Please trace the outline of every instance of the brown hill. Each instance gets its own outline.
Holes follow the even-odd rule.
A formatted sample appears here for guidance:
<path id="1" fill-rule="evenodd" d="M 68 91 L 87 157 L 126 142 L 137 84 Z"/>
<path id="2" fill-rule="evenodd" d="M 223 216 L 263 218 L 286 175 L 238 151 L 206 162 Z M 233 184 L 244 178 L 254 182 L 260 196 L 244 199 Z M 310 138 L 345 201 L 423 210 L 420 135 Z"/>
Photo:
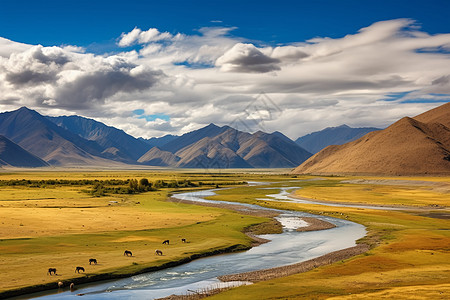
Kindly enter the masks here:
<path id="1" fill-rule="evenodd" d="M 439 107 L 422 114 L 413 119 L 406 117 L 398 121 L 384 130 L 372 132 L 355 141 L 343 145 L 327 147 L 294 169 L 293 173 L 298 174 L 308 173 L 313 174 L 372 174 L 395 175 L 412 175 L 433 174 L 437 175 L 450 174 L 450 129 L 447 125 L 450 118 L 450 104 L 445 104 Z"/>
<path id="2" fill-rule="evenodd" d="M 419 115 L 413 118 L 416 120 L 425 123 L 440 123 L 444 125 L 449 128 L 450 128 L 450 102 L 430 110 Z"/>

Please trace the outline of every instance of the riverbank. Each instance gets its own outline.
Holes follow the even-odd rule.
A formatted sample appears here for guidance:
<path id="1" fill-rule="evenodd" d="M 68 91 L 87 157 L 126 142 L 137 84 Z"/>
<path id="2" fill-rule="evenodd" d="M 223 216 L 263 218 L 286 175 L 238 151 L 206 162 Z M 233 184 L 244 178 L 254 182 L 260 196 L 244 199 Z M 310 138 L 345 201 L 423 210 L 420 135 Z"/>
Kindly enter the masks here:
<path id="1" fill-rule="evenodd" d="M 279 267 L 243 273 L 227 275 L 218 277 L 222 282 L 228 282 L 237 281 L 254 283 L 288 276 L 295 274 L 303 273 L 322 266 L 330 265 L 336 262 L 345 260 L 350 258 L 367 252 L 370 248 L 367 244 L 360 244 L 353 247 L 348 248 L 332 252 L 322 256 L 309 260 L 295 264 Z M 196 300 L 215 295 L 231 289 L 229 286 L 224 288 L 218 288 L 206 289 L 198 291 L 192 291 L 188 294 L 184 295 L 173 295 L 156 300 Z"/>
<path id="2" fill-rule="evenodd" d="M 342 178 L 335 177 L 320 181 L 293 182 L 291 186 L 303 188 L 299 192 L 302 200 L 309 200 L 316 203 L 289 201 L 266 201 L 265 206 L 269 208 L 297 210 L 320 215 L 342 218 L 364 225 L 367 229 L 367 236 L 358 242 L 370 244 L 370 250 L 362 255 L 315 269 L 311 271 L 265 281 L 259 281 L 254 284 L 224 291 L 211 297 L 215 300 L 240 299 L 374 299 L 380 298 L 393 299 L 419 298 L 424 299 L 447 299 L 450 294 L 449 281 L 450 261 L 448 228 L 448 192 L 435 189 L 434 183 L 428 187 L 405 185 L 400 186 L 373 184 L 342 183 Z M 363 209 L 361 205 L 401 208 L 396 210 L 380 209 Z M 239 189 L 225 193 L 224 199 L 232 199 L 237 197 Z M 449 178 L 439 178 L 438 182 L 450 182 Z M 330 202 L 340 206 L 329 206 Z M 347 208 L 343 203 L 350 204 Z M 253 201 L 247 197 L 246 201 Z"/>
<path id="3" fill-rule="evenodd" d="M 305 221 L 308 225 L 306 226 L 297 228 L 296 231 L 301 232 L 324 230 L 334 228 L 337 226 L 331 223 L 317 218 L 311 217 L 302 217 L 301 220 Z"/>
<path id="4" fill-rule="evenodd" d="M 168 261 L 171 258 L 165 259 L 164 263 L 157 265 L 154 263 L 150 266 L 146 268 L 145 263 L 133 263 L 132 268 L 123 267 L 115 268 L 111 271 L 94 274 L 88 273 L 81 277 L 77 273 L 75 277 L 61 277 L 54 281 L 43 284 L 32 285 L 0 292 L 0 299 L 53 290 L 58 291 L 58 281 L 63 282 L 65 289 L 73 282 L 75 286 L 97 282 L 125 278 L 149 272 L 152 272 L 188 263 L 196 259 L 216 255 L 235 252 L 244 251 L 270 241 L 256 236 L 263 234 L 273 234 L 282 232 L 282 225 L 272 217 L 279 215 L 272 211 L 253 209 L 243 209 L 237 205 L 219 205 L 180 200 L 174 197 L 169 197 L 166 202 L 175 202 L 180 204 L 180 208 L 185 206 L 185 204 L 193 204 L 212 208 L 227 209 L 249 216 L 270 218 L 267 222 L 262 222 L 245 227 L 242 231 L 251 239 L 251 243 L 241 243 L 208 251 L 197 250 L 195 254 Z M 194 233 L 189 231 L 188 243 L 184 246 L 196 244 Z M 134 247 L 133 254 L 138 256 L 132 258 L 142 257 L 142 253 L 136 252 Z M 153 250 L 149 250 L 150 252 L 148 257 L 154 258 Z M 104 257 L 98 261 L 106 261 Z M 164 254 L 169 253 L 164 248 Z M 50 280 L 50 275 L 45 277 Z M 241 217 L 235 216 L 240 219 L 241 223 Z M 91 270 L 86 269 L 87 273 Z M 137 234 L 134 232 L 129 234 Z"/>
<path id="5" fill-rule="evenodd" d="M 169 197 L 168 201 L 176 203 L 187 204 L 191 204 L 199 206 L 212 207 L 232 210 L 241 214 L 254 216 L 259 217 L 273 218 L 279 215 L 276 211 L 267 209 L 259 209 L 244 207 L 242 205 L 236 204 L 237 205 L 231 204 L 223 203 L 201 202 L 188 200 L 184 200 L 174 197 Z"/>
<path id="6" fill-rule="evenodd" d="M 258 282 L 287 276 L 300 273 L 306 272 L 318 267 L 331 264 L 335 262 L 344 260 L 366 252 L 370 249 L 367 244 L 360 244 L 353 247 L 348 248 L 332 252 L 327 254 L 307 261 L 285 266 L 244 273 L 228 275 L 218 277 L 222 282 L 239 281 Z"/>
<path id="7" fill-rule="evenodd" d="M 1 251 L 0 298 L 11 297 L 46 291 L 58 292 L 58 281 L 67 287 L 72 283 L 77 285 L 122 278 L 184 264 L 198 258 L 250 249 L 256 242 L 243 235 L 242 231 L 251 225 L 267 221 L 260 218 L 219 209 L 171 203 L 166 201 L 168 195 L 163 190 L 136 195 L 117 195 L 99 198 L 84 195 L 78 191 L 78 187 L 55 187 L 49 190 L 45 189 L 34 190 L 22 188 L 7 188 L 11 195 L 17 191 L 18 200 L 0 200 L 3 214 L 5 205 L 21 215 L 20 221 L 3 223 L 0 226 L 4 232 L 14 232 L 8 228 L 34 231 L 33 235 L 18 238 L 4 234 L 0 242 Z M 73 220 L 54 227 L 61 227 L 62 235 L 56 235 L 49 231 L 54 229 L 41 225 L 48 223 L 35 221 L 43 214 L 49 213 L 55 211 L 59 218 L 65 218 Z M 106 220 L 103 230 L 99 232 L 95 222 L 102 218 Z M 48 268 L 56 268 L 58 276 L 47 275 Z M 85 273 L 74 273 L 76 265 L 84 267 Z M 124 257 L 124 250 L 131 250 L 134 256 Z M 163 250 L 164 256 L 155 256 L 155 249 Z M 91 257 L 98 260 L 97 265 L 87 263 Z M 170 246 L 160 244 L 167 239 L 171 240 Z M 64 229 L 71 229 L 74 234 L 67 234 Z M 49 192 L 54 193 L 54 197 L 47 197 Z M 187 239 L 187 243 L 182 243 L 181 238 Z M 111 199 L 118 203 L 111 204 Z M 77 218 L 71 217 L 75 213 Z"/>
<path id="8" fill-rule="evenodd" d="M 75 291 L 78 285 L 125 278 L 145 273 L 152 272 L 173 267 L 191 262 L 196 259 L 222 254 L 243 251 L 250 249 L 252 247 L 239 244 L 229 247 L 223 248 L 192 255 L 185 258 L 146 268 L 143 268 L 133 272 L 126 272 L 118 274 L 114 273 L 105 273 L 93 275 L 87 274 L 83 277 L 78 277 L 62 280 L 63 284 L 63 287 L 67 288 L 71 283 L 75 283 Z M 50 283 L 25 287 L 19 289 L 4 291 L 0 292 L 0 299 L 3 299 L 52 290 L 58 290 L 58 282 L 52 282 Z"/>

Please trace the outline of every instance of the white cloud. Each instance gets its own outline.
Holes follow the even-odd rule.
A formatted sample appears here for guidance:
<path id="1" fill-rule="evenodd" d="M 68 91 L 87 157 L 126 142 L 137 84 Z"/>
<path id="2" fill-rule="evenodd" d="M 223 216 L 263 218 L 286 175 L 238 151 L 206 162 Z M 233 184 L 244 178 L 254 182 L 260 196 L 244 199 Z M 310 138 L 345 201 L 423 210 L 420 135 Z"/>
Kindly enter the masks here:
<path id="1" fill-rule="evenodd" d="M 30 45 L 24 44 L 16 42 L 0 37 L 0 57 L 3 57 L 8 58 L 11 54 L 24 51 L 30 48 L 32 46 Z"/>
<path id="2" fill-rule="evenodd" d="M 119 46 L 124 47 L 130 46 L 136 42 L 139 38 L 141 32 L 142 32 L 139 28 L 135 27 L 132 31 L 126 34 L 124 33 L 122 34 L 120 39 L 118 43 Z"/>
<path id="3" fill-rule="evenodd" d="M 128 33 L 122 33 L 122 34 L 118 43 L 119 47 L 127 47 L 132 45 L 136 43 L 140 44 L 144 44 L 152 42 L 156 42 L 158 41 L 172 39 L 173 37 L 171 33 L 165 32 L 161 33 L 157 28 L 151 28 L 146 31 L 143 31 L 136 27 L 130 32 Z"/>
<path id="4" fill-rule="evenodd" d="M 151 137 L 169 133 L 178 134 L 212 123 L 222 125 L 243 122 L 251 116 L 262 115 L 260 108 L 246 113 L 246 108 L 260 92 L 265 92 L 282 111 L 252 124 L 252 129 L 278 130 L 294 138 L 312 131 L 345 123 L 352 126 L 384 126 L 405 115 L 412 116 L 433 107 L 439 103 L 401 103 L 412 99 L 449 100 L 444 94 L 450 94 L 450 60 L 445 50 L 450 48 L 450 34 L 431 35 L 420 30 L 411 19 L 399 19 L 376 23 L 340 38 L 318 38 L 275 47 L 260 46 L 242 38 L 233 36 L 234 27 L 218 27 L 202 28 L 195 34 L 161 32 L 155 28 L 144 30 L 137 27 L 119 37 L 118 47 L 136 46 L 131 50 L 114 54 L 94 55 L 77 46 L 49 47 L 26 45 L 0 38 L 0 110 L 14 109 L 23 105 L 52 114 L 75 113 L 100 120 L 110 125 L 119 127 L 136 136 Z M 170 116 L 170 120 L 145 121 L 131 114 L 134 109 L 144 109 L 147 114 L 162 114 Z M 387 95 L 399 95 L 387 102 Z"/>
<path id="5" fill-rule="evenodd" d="M 239 72 L 264 73 L 272 71 L 280 70 L 279 64 L 280 60 L 268 56 L 264 54 L 252 44 L 237 43 L 229 50 L 216 60 L 216 65 L 221 67 L 221 70 L 227 72 Z"/>

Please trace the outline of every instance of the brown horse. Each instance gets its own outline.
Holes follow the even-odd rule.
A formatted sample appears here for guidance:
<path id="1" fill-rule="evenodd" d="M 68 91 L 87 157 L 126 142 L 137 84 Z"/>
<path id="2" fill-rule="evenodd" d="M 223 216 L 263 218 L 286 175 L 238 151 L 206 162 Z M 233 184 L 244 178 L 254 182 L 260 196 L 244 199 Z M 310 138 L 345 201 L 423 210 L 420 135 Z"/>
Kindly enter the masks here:
<path id="1" fill-rule="evenodd" d="M 97 260 L 93 258 L 90 258 L 89 261 L 90 266 L 92 262 L 93 263 L 96 265 L 97 264 Z"/>
<path id="2" fill-rule="evenodd" d="M 125 250 L 124 252 L 124 256 L 132 256 L 132 252 L 128 250 Z"/>
<path id="3" fill-rule="evenodd" d="M 85 272 L 85 269 L 83 267 L 77 266 L 75 272 L 81 273 L 80 272 L 80 271 Z"/>
<path id="4" fill-rule="evenodd" d="M 54 275 L 58 275 L 56 273 L 56 268 L 50 268 L 49 267 L 48 272 L 47 274 L 52 275 L 52 272 Z"/>
<path id="5" fill-rule="evenodd" d="M 160 250 L 155 250 L 155 255 L 159 255 L 162 256 L 163 254 L 164 253 Z"/>

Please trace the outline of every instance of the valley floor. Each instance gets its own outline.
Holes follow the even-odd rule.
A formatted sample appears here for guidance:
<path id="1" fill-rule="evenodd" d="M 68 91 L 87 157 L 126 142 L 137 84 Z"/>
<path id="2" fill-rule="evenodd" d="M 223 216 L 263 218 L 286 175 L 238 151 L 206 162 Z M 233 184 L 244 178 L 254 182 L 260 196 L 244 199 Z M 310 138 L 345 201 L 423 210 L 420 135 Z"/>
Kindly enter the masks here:
<path id="1" fill-rule="evenodd" d="M 444 299 L 450 297 L 450 223 L 449 194 L 450 178 L 410 178 L 340 177 L 292 177 L 287 175 L 236 173 L 208 174 L 138 171 L 73 172 L 17 172 L 0 174 L 0 181 L 64 179 L 69 180 L 91 179 L 104 180 L 134 178 L 148 178 L 151 183 L 157 180 L 202 182 L 206 185 L 238 184 L 243 181 L 264 181 L 268 185 L 250 186 L 237 185 L 232 189 L 221 189 L 212 199 L 258 204 L 265 207 L 296 210 L 350 220 L 365 225 L 369 234 L 358 242 L 370 245 L 370 250 L 361 255 L 303 273 L 265 281 L 229 290 L 211 297 L 217 299 L 370 299 L 378 298 L 395 299 Z M 24 291 L 28 289 L 57 288 L 58 281 L 68 284 L 72 281 L 88 281 L 100 276 L 120 277 L 191 257 L 225 249 L 246 249 L 253 241 L 242 232 L 245 227 L 269 221 L 266 216 L 243 215 L 222 207 L 208 207 L 165 201 L 171 192 L 196 188 L 164 188 L 139 194 L 109 194 L 94 196 L 85 191 L 91 186 L 51 185 L 38 187 L 26 185 L 0 185 L 0 252 L 0 269 L 7 270 L 0 273 L 0 296 L 7 291 Z M 279 192 L 281 187 L 288 188 L 299 197 L 329 202 L 402 207 L 401 210 L 366 209 L 355 207 L 341 207 L 279 201 L 265 195 Z M 86 274 L 74 274 L 75 266 L 85 266 Z M 49 267 L 56 267 L 58 276 L 46 274 Z M 99 265 L 89 265 L 88 258 L 96 258 Z M 132 250 L 133 257 L 124 257 L 124 250 Z M 155 249 L 163 250 L 164 256 L 154 256 Z M 170 239 L 170 246 L 162 245 L 164 239 Z M 189 243 L 182 243 L 180 238 L 186 238 Z"/>
<path id="2" fill-rule="evenodd" d="M 315 204 L 287 203 L 268 198 L 260 199 L 247 197 L 240 201 L 259 204 L 268 207 L 299 210 L 312 213 L 347 219 L 367 226 L 368 234 L 358 242 L 370 245 L 371 250 L 361 255 L 307 272 L 261 282 L 229 290 L 211 297 L 211 299 L 448 299 L 450 295 L 450 212 L 448 202 L 450 198 L 450 178 L 400 178 L 362 178 L 320 177 L 315 180 L 292 182 L 284 185 L 296 187 L 295 196 L 332 203 L 344 203 L 401 207 L 397 210 L 369 209 L 354 207 L 327 206 Z M 249 188 L 240 187 L 229 191 L 221 191 L 217 199 L 232 200 Z"/>

